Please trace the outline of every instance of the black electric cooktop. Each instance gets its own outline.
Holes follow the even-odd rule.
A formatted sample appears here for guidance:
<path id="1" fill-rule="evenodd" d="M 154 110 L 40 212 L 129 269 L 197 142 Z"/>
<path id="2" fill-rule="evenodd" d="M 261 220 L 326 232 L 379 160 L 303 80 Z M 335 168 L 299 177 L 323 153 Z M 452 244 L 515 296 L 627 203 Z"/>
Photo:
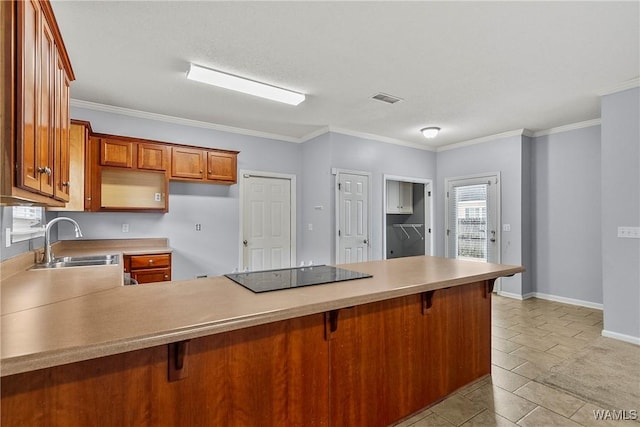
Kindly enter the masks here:
<path id="1" fill-rule="evenodd" d="M 373 277 L 372 275 L 330 266 L 322 265 L 314 266 L 261 271 L 227 274 L 225 276 L 248 289 L 256 293 L 323 284 L 344 281 Z"/>

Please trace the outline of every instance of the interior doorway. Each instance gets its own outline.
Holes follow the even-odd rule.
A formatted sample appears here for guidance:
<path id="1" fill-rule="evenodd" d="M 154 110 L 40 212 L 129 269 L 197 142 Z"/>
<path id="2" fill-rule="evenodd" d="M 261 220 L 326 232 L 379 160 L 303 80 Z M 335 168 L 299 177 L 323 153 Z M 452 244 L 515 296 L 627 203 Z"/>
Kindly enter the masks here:
<path id="1" fill-rule="evenodd" d="M 252 271 L 285 268 L 295 266 L 296 258 L 295 183 L 295 175 L 242 171 L 240 175 L 240 269 Z"/>
<path id="2" fill-rule="evenodd" d="M 384 259 L 423 255 L 433 255 L 432 210 L 432 180 L 425 179 L 390 175 L 384 175 L 383 208 L 383 247 Z"/>

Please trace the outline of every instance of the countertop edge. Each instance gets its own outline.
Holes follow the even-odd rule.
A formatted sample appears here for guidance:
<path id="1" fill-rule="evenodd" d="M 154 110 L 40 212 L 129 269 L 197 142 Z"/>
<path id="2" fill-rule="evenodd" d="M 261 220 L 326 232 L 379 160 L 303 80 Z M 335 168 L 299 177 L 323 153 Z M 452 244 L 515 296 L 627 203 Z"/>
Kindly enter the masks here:
<path id="1" fill-rule="evenodd" d="M 250 327 L 334 310 L 356 305 L 360 305 L 435 290 L 509 276 L 523 272 L 524 267 L 510 266 L 500 271 L 468 276 L 420 285 L 412 285 L 355 297 L 338 298 L 329 301 L 271 311 L 204 324 L 186 326 L 178 330 L 165 331 L 147 336 L 133 337 L 125 339 L 53 351 L 2 359 L 0 366 L 0 376 L 3 377 L 56 366 L 162 345 Z"/>

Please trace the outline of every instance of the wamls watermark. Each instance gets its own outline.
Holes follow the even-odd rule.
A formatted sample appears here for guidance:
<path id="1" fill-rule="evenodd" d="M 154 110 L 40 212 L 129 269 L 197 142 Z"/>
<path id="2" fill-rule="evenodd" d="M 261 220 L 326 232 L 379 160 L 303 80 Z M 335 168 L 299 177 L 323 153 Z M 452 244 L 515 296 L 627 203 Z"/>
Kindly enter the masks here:
<path id="1" fill-rule="evenodd" d="M 616 421 L 629 420 L 635 421 L 639 419 L 637 410 L 615 410 L 601 409 L 592 410 L 595 420 L 612 420 Z"/>

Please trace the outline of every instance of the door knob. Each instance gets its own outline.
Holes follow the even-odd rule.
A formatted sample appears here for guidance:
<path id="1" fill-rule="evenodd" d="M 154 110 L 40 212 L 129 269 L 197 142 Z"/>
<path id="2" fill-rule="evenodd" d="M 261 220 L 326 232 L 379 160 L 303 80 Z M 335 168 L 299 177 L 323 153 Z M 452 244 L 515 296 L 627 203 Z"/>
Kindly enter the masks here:
<path id="1" fill-rule="evenodd" d="M 367 245 L 368 245 L 368 239 L 364 239 L 363 243 Z"/>

